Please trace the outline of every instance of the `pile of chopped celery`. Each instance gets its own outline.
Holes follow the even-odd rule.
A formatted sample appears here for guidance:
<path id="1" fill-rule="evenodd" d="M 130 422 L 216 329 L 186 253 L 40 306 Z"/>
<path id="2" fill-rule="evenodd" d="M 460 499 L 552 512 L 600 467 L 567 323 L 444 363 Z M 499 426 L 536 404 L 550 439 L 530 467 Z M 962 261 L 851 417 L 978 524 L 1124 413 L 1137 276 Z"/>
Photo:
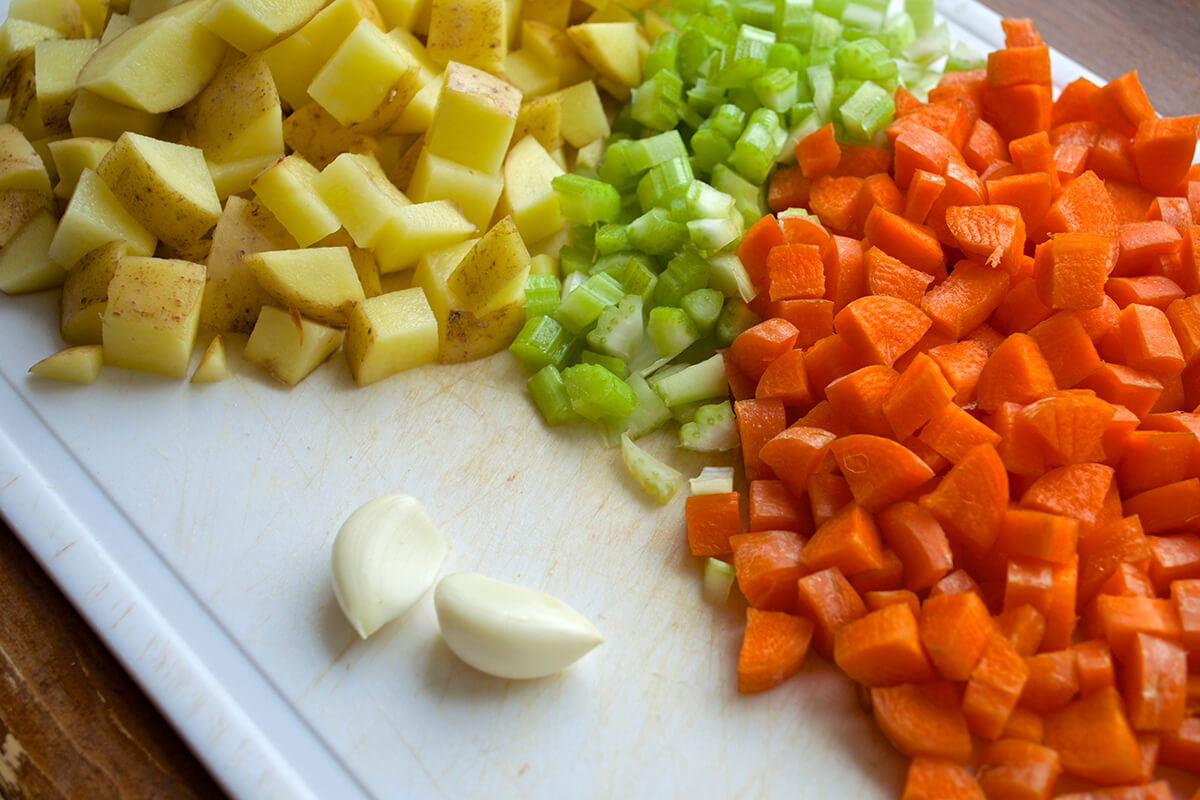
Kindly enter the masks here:
<path id="1" fill-rule="evenodd" d="M 921 96 L 946 70 L 978 67 L 980 56 L 951 46 L 946 24 L 934 25 L 932 0 L 907 0 L 904 10 L 888 16 L 888 0 L 677 0 L 663 13 L 676 29 L 658 37 L 644 63 L 643 81 L 613 122 L 613 132 L 598 163 L 582 157 L 574 172 L 553 180 L 561 211 L 571 225 L 569 244 L 560 251 L 561 280 L 550 274 L 531 275 L 527 287 L 527 322 L 510 349 L 531 373 L 527 388 L 548 424 L 561 425 L 584 419 L 600 424 L 611 441 L 642 436 L 673 420 L 679 424 L 679 446 L 705 452 L 732 449 L 738 440 L 719 349 L 759 320 L 747 305 L 756 292 L 735 252 L 744 228 L 767 213 L 765 183 L 776 164 L 794 160 L 795 142 L 831 121 L 840 141 L 880 143 L 894 115 L 893 93 L 901 84 Z"/>

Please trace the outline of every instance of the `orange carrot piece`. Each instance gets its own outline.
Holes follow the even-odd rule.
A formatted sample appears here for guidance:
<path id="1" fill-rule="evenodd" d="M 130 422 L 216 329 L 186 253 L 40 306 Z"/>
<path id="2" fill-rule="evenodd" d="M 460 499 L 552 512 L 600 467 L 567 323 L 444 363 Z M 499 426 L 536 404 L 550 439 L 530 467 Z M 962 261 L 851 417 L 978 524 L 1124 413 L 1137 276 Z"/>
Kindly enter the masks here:
<path id="1" fill-rule="evenodd" d="M 1152 598 L 1156 596 L 1154 587 L 1145 570 L 1141 565 L 1128 562 L 1124 562 L 1119 564 L 1102 586 L 1099 593 L 1121 597 L 1131 597 Z M 1101 619 L 1096 615 L 1095 620 Z"/>
<path id="2" fill-rule="evenodd" d="M 1163 392 L 1163 383 L 1150 374 L 1115 363 L 1102 363 L 1100 367 L 1094 370 L 1086 377 L 1077 383 L 1075 387 L 1095 391 L 1097 396 L 1115 405 L 1124 406 L 1139 418 L 1145 417 L 1157 404 Z"/>
<path id="3" fill-rule="evenodd" d="M 896 438 L 905 439 L 923 426 L 945 407 L 952 404 L 955 392 L 935 360 L 922 353 L 918 353 L 899 378 L 885 399 L 883 405 L 883 412 Z"/>
<path id="4" fill-rule="evenodd" d="M 797 162 L 806 178 L 814 178 L 831 173 L 836 168 L 842 155 L 836 140 L 832 123 L 828 123 L 800 140 L 795 147 Z"/>
<path id="5" fill-rule="evenodd" d="M 971 112 L 967 103 L 961 102 L 961 92 L 951 91 L 932 95 L 928 103 L 898 118 L 898 122 L 918 125 L 943 136 L 957 149 L 961 150 L 967 139 L 972 122 Z"/>
<path id="6" fill-rule="evenodd" d="M 1029 677 L 1018 704 L 1044 715 L 1065 708 L 1079 692 L 1079 682 L 1076 653 L 1070 649 L 1061 649 L 1025 657 L 1029 672 Z"/>
<path id="7" fill-rule="evenodd" d="M 983 344 L 976 340 L 968 338 L 961 341 L 935 347 L 929 350 L 928 354 L 940 367 L 955 392 L 954 402 L 962 406 L 973 401 L 978 378 L 987 360 L 989 352 Z"/>
<path id="8" fill-rule="evenodd" d="M 1010 643 L 1019 655 L 1026 658 L 1035 654 L 1040 649 L 1045 636 L 1046 622 L 1044 614 L 1032 605 L 1024 604 L 1012 607 L 995 616 L 994 623 L 998 633 Z"/>
<path id="9" fill-rule="evenodd" d="M 1134 634 L 1122 671 L 1122 693 L 1126 702 L 1130 725 L 1135 731 L 1156 731 L 1169 732 L 1177 730 L 1184 721 L 1186 708 L 1187 654 L 1179 644 L 1139 632 Z"/>
<path id="10" fill-rule="evenodd" d="M 1183 579 L 1172 582 L 1170 589 L 1170 595 L 1181 623 L 1181 642 L 1190 655 L 1200 654 L 1200 579 Z"/>
<path id="11" fill-rule="evenodd" d="M 855 230 L 861 232 L 864 228 L 867 217 L 876 205 L 896 214 L 903 214 L 906 200 L 905 194 L 899 189 L 891 175 L 886 172 L 865 177 L 859 196 L 855 219 Z"/>
<path id="12" fill-rule="evenodd" d="M 881 511 L 875 519 L 884 543 L 897 554 L 904 567 L 903 571 L 904 585 L 911 591 L 924 592 L 953 569 L 953 556 L 943 528 L 929 512 L 912 502 L 898 502 Z"/>
<path id="13" fill-rule="evenodd" d="M 903 445 L 893 440 L 869 434 L 857 434 L 839 438 L 829 446 L 857 502 L 868 511 L 877 511 L 895 502 L 934 477 L 934 473 L 924 461 Z"/>
<path id="14" fill-rule="evenodd" d="M 889 367 L 881 365 L 869 365 L 834 380 L 825 387 L 825 394 L 835 415 L 853 432 L 872 434 L 878 436 L 892 436 L 892 429 L 883 410 L 883 403 L 899 380 L 899 374 Z"/>
<path id="15" fill-rule="evenodd" d="M 811 244 L 786 244 L 771 248 L 767 255 L 768 295 L 771 301 L 798 299 L 821 299 L 825 293 L 825 279 L 824 266 L 819 247 Z"/>
<path id="16" fill-rule="evenodd" d="M 1150 559 L 1148 574 L 1158 593 L 1164 596 L 1170 593 L 1170 587 L 1176 582 L 1192 579 L 1200 579 L 1200 536 L 1188 532 L 1174 535 L 1147 537 Z"/>
<path id="17" fill-rule="evenodd" d="M 1132 184 L 1137 182 L 1138 178 L 1133 159 L 1133 149 L 1131 137 L 1101 125 L 1096 141 L 1089 152 L 1087 168 L 1104 180 L 1114 180 Z"/>
<path id="18" fill-rule="evenodd" d="M 1200 133 L 1200 115 L 1182 117 L 1143 119 L 1139 122 L 1133 140 L 1134 160 L 1142 185 L 1151 192 L 1164 195 L 1173 193 L 1187 175 L 1195 154 L 1197 138 Z"/>
<path id="19" fill-rule="evenodd" d="M 981 372 L 976 391 L 977 404 L 981 409 L 991 412 L 996 411 L 1005 402 L 1029 403 L 1057 389 L 1053 373 L 1033 338 L 1024 333 L 1012 333 L 992 354 Z"/>
<path id="20" fill-rule="evenodd" d="M 797 498 L 803 495 L 808 491 L 808 476 L 818 471 L 829 450 L 829 445 L 838 438 L 834 433 L 820 428 L 800 425 L 794 425 L 781 431 L 762 445 L 758 456 Z"/>
<path id="21" fill-rule="evenodd" d="M 1090 96 L 1099 88 L 1096 84 L 1086 78 L 1081 77 L 1066 85 L 1054 103 L 1052 111 L 1052 121 L 1055 126 L 1071 121 L 1084 120 L 1094 120 L 1094 113 L 1091 108 L 1089 101 Z"/>
<path id="22" fill-rule="evenodd" d="M 793 612 L 796 603 L 795 582 L 807 571 L 801 566 L 800 556 L 805 545 L 802 537 L 798 533 L 787 531 L 760 531 L 730 536 L 734 557 L 733 561 L 738 585 L 750 606 L 767 611 Z"/>
<path id="23" fill-rule="evenodd" d="M 1061 769 L 1057 752 L 1037 743 L 1016 738 L 1002 738 L 988 745 L 982 752 L 978 778 L 980 786 L 990 800 L 1049 800 Z"/>
<path id="24" fill-rule="evenodd" d="M 1029 330 L 1030 337 L 1034 339 L 1045 359 L 1059 388 L 1065 389 L 1073 387 L 1103 365 L 1102 361 L 1091 338 L 1077 315 L 1069 311 L 1060 311 L 1039 323 Z"/>
<path id="25" fill-rule="evenodd" d="M 872 516 L 859 505 L 852 502 L 842 508 L 820 526 L 806 545 L 800 559 L 804 567 L 812 573 L 836 566 L 843 575 L 851 576 L 857 573 L 882 567 L 882 547 L 879 533 Z"/>
<path id="26" fill-rule="evenodd" d="M 859 196 L 862 190 L 863 179 L 851 176 L 837 177 L 824 175 L 814 180 L 810 191 L 809 206 L 823 224 L 832 230 L 843 233 L 853 231 Z"/>
<path id="27" fill-rule="evenodd" d="M 962 154 L 968 165 L 977 172 L 981 173 L 994 162 L 1009 159 L 1008 145 L 992 125 L 981 119 L 977 119 L 972 126 L 962 149 Z"/>
<path id="28" fill-rule="evenodd" d="M 765 287 L 767 283 L 767 256 L 772 248 L 786 243 L 783 233 L 774 215 L 765 215 L 745 231 L 737 250 L 738 257 L 746 269 L 756 287 Z"/>
<path id="29" fill-rule="evenodd" d="M 1058 123 L 1048 132 L 1050 143 L 1056 147 L 1063 144 L 1080 145 L 1088 149 L 1096 143 L 1099 133 L 1099 124 L 1092 120 L 1074 120 L 1066 122 Z"/>
<path id="30" fill-rule="evenodd" d="M 1025 333 L 1054 313 L 1040 298 L 1036 281 L 1031 277 L 1018 280 L 1004 297 L 990 319 L 990 324 L 1005 334 Z"/>
<path id="31" fill-rule="evenodd" d="M 1008 477 L 1003 463 L 993 446 L 984 444 L 973 448 L 945 475 L 934 491 L 921 497 L 918 503 L 937 518 L 951 539 L 984 553 L 991 547 L 1001 527 L 1009 493 Z"/>
<path id="32" fill-rule="evenodd" d="M 933 276 L 938 280 L 946 277 L 946 258 L 940 242 L 929 228 L 910 221 L 878 206 L 870 212 L 865 222 L 864 231 L 874 245 L 908 265 Z"/>
<path id="33" fill-rule="evenodd" d="M 730 387 L 730 393 L 735 400 L 742 400 L 753 398 L 758 380 L 745 374 L 733 360 L 729 348 L 724 348 L 718 351 L 721 354 L 727 381 Z"/>
<path id="34" fill-rule="evenodd" d="M 1005 38 L 1005 48 L 1012 48 L 1031 47 L 1043 45 L 1043 41 L 1031 18 L 1003 18 L 1001 23 Z"/>
<path id="35" fill-rule="evenodd" d="M 783 353 L 767 367 L 760 379 L 756 391 L 756 398 L 762 400 L 778 399 L 787 407 L 809 406 L 813 401 L 802 350 L 794 349 Z"/>
<path id="36" fill-rule="evenodd" d="M 942 175 L 933 173 L 922 169 L 916 169 L 913 174 L 906 194 L 904 211 L 903 216 L 911 222 L 920 225 L 925 223 L 932 209 L 946 188 L 946 180 Z"/>
<path id="37" fill-rule="evenodd" d="M 832 236 L 825 227 L 815 218 L 805 213 L 779 214 L 778 222 L 789 244 L 806 244 L 815 245 L 821 248 L 825 247 Z"/>
<path id="38" fill-rule="evenodd" d="M 1023 605 L 1031 605 L 1045 615 L 1046 631 L 1041 645 L 1042 649 L 1060 649 L 1068 646 L 1076 623 L 1076 600 L 1078 573 L 1077 561 L 1073 559 L 1065 564 L 1052 564 L 1035 560 L 1014 558 L 1008 561 L 1004 590 L 1004 608 L 1008 610 Z"/>
<path id="39" fill-rule="evenodd" d="M 1172 301 L 1166 308 L 1167 317 L 1180 348 L 1186 366 L 1190 367 L 1200 361 L 1200 295 L 1193 295 Z"/>
<path id="40" fill-rule="evenodd" d="M 907 589 L 893 589 L 891 590 L 872 590 L 862 593 L 862 597 L 868 611 L 876 611 L 890 605 L 897 604 L 907 605 L 915 616 L 920 613 L 920 600 L 915 593 Z"/>
<path id="41" fill-rule="evenodd" d="M 984 800 L 985 795 L 976 779 L 963 767 L 949 760 L 918 757 L 909 763 L 901 800 Z"/>
<path id="42" fill-rule="evenodd" d="M 847 482 L 841 475 L 826 473 L 816 473 L 808 477 L 808 492 L 814 525 L 819 527 L 854 500 Z"/>
<path id="43" fill-rule="evenodd" d="M 1028 677 L 1028 666 L 1007 640 L 993 636 L 968 680 L 962 701 L 962 709 L 971 733 L 986 739 L 994 740 L 1000 737 L 1018 701 Z"/>
<path id="44" fill-rule="evenodd" d="M 768 316 L 785 319 L 797 328 L 798 336 L 795 344 L 796 348 L 807 349 L 821 339 L 833 334 L 833 302 L 826 299 L 801 299 L 799 300 L 785 300 L 771 303 L 768 309 Z"/>
<path id="45" fill-rule="evenodd" d="M 1087 163 L 1091 148 L 1085 145 L 1070 143 L 1064 143 L 1055 146 L 1053 150 L 1053 161 L 1056 179 L 1061 183 L 1069 181 L 1083 173 L 1087 167 Z M 1118 207 L 1118 218 L 1124 218 L 1120 207 Z M 1113 203 L 1116 207 L 1116 198 Z"/>
<path id="46" fill-rule="evenodd" d="M 1149 208 L 1154 199 L 1154 195 L 1140 186 L 1132 183 L 1106 178 L 1104 182 L 1115 210 L 1118 224 L 1126 224 L 1146 220 Z"/>
<path id="47" fill-rule="evenodd" d="M 1078 677 L 1080 695 L 1086 695 L 1105 687 L 1115 685 L 1115 676 L 1111 651 L 1107 643 L 1100 639 L 1089 639 L 1075 644 L 1070 647 L 1076 658 L 1076 673 Z"/>
<path id="48" fill-rule="evenodd" d="M 813 529 L 811 515 L 803 499 L 793 495 L 782 480 L 757 480 L 749 482 L 748 493 L 748 531 L 786 530 L 796 532 L 804 536 L 810 536 Z"/>
<path id="49" fill-rule="evenodd" d="M 838 378 L 845 376 L 864 366 L 864 361 L 842 336 L 835 334 L 818 341 L 805 351 L 805 361 L 811 387 L 814 397 L 824 397 L 827 387 Z"/>
<path id="50" fill-rule="evenodd" d="M 1182 245 L 1182 235 L 1174 226 L 1160 220 L 1143 220 L 1119 225 L 1117 233 L 1118 253 L 1116 264 L 1113 272 L 1115 276 L 1136 276 L 1145 274 L 1157 264 L 1160 256 L 1177 253 Z"/>
<path id="51" fill-rule="evenodd" d="M 756 380 L 760 379 L 769 365 L 782 354 L 792 349 L 798 336 L 798 331 L 791 323 L 781 319 L 767 319 L 744 331 L 735 338 L 730 349 L 731 356 L 735 364 L 748 376 Z"/>
<path id="52" fill-rule="evenodd" d="M 1051 128 L 1052 92 L 1049 84 L 1031 83 L 1021 83 L 997 88 L 989 88 L 983 95 L 983 118 L 993 124 L 1004 138 L 1010 141 L 1034 133 Z"/>
<path id="53" fill-rule="evenodd" d="M 897 298 L 882 296 L 866 296 L 853 301 L 835 315 L 834 324 L 835 330 L 866 362 L 890 366 L 915 345 L 931 326 L 930 318 L 915 306 Z"/>
<path id="54" fill-rule="evenodd" d="M 1180 727 L 1178 731 L 1164 734 L 1161 739 L 1160 760 L 1163 764 L 1186 770 L 1194 774 L 1200 774 L 1200 716 L 1190 716 Z"/>
<path id="55" fill-rule="evenodd" d="M 1090 612 L 1094 614 L 1096 626 L 1118 660 L 1123 663 L 1128 659 L 1136 634 L 1142 633 L 1176 643 L 1182 640 L 1181 624 L 1175 606 L 1170 600 L 1150 597 L 1122 596 L 1099 594 Z"/>
<path id="56" fill-rule="evenodd" d="M 996 633 L 993 623 L 980 596 L 972 592 L 930 596 L 923 604 L 920 617 L 920 639 L 934 666 L 942 677 L 955 681 L 965 681 L 969 678 Z"/>
<path id="57" fill-rule="evenodd" d="M 747 620 L 737 667 L 738 691 L 742 693 L 756 693 L 775 687 L 798 672 L 807 653 L 813 630 L 813 623 L 808 619 L 780 612 L 764 611 L 749 606 L 747 610 Z"/>
<path id="58" fill-rule="evenodd" d="M 1100 342 L 1099 352 L 1106 360 L 1124 364 L 1130 368 L 1154 374 L 1179 374 L 1186 365 L 1181 349 L 1164 312 L 1151 306 L 1132 304 L 1121 311 L 1117 324 Z"/>
<path id="59" fill-rule="evenodd" d="M 909 605 L 902 603 L 889 605 L 843 625 L 835 631 L 834 648 L 834 661 L 849 677 L 868 687 L 887 686 L 925 681 L 934 679 L 934 669 L 922 646 L 917 619 Z"/>
<path id="60" fill-rule="evenodd" d="M 867 280 L 862 245 L 859 240 L 850 237 L 834 235 L 822 249 L 822 255 L 825 267 L 826 298 L 832 301 L 835 314 L 850 302 L 866 293 Z"/>
<path id="61" fill-rule="evenodd" d="M 1073 393 L 1064 392 L 1030 403 L 1018 414 L 1014 424 L 1014 433 L 1037 441 L 1040 445 L 1044 466 L 1053 467 L 1103 460 L 1104 454 L 1102 443 L 1110 422 L 1115 414 L 1115 408 L 1108 402 L 1083 392 Z M 1029 426 L 1030 431 L 1017 430 Z"/>
<path id="62" fill-rule="evenodd" d="M 1173 280 L 1164 276 L 1154 275 L 1145 276 L 1112 278 L 1105 284 L 1105 292 L 1122 308 L 1134 303 L 1153 306 L 1165 312 L 1172 302 L 1186 298 L 1186 292 Z"/>
<path id="63" fill-rule="evenodd" d="M 1019 706 L 1014 709 L 1002 734 L 1002 739 L 1017 739 L 1039 744 L 1043 741 L 1044 731 L 1044 724 L 1042 715 Z"/>
<path id="64" fill-rule="evenodd" d="M 1045 744 L 1058 752 L 1064 771 L 1077 777 L 1108 785 L 1133 781 L 1141 771 L 1141 755 L 1138 743 L 1125 715 L 1122 699 L 1114 687 L 1106 687 L 1080 698 L 1061 710 L 1045 717 Z"/>
<path id="65" fill-rule="evenodd" d="M 1192 461 L 1192 450 L 1196 442 L 1195 434 L 1180 431 L 1136 430 L 1128 436 L 1119 462 L 1116 467 L 1116 478 L 1123 496 L 1131 496 L 1147 490 L 1184 480 L 1188 475 L 1189 467 Z"/>
<path id="66" fill-rule="evenodd" d="M 872 710 L 880 729 L 897 750 L 912 759 L 922 756 L 946 759 L 955 763 L 963 764 L 969 761 L 972 749 L 971 736 L 954 686 L 950 681 L 939 680 L 928 682 L 904 684 L 897 686 L 872 688 L 870 692 Z"/>
<path id="67" fill-rule="evenodd" d="M 1017 174 L 987 180 L 985 184 L 987 193 L 988 202 L 1016 207 L 1025 223 L 1028 235 L 1035 238 L 1043 226 L 1046 214 L 1053 203 L 1054 195 L 1054 182 L 1050 172 L 1034 172 L 1025 174 Z"/>
<path id="68" fill-rule="evenodd" d="M 893 296 L 907 301 L 915 306 L 920 304 L 927 288 L 933 280 L 932 276 L 910 267 L 885 253 L 877 247 L 872 247 L 864 254 L 867 276 L 867 284 L 870 294 Z"/>
<path id="69" fill-rule="evenodd" d="M 996 542 L 997 550 L 1009 557 L 1038 559 L 1055 563 L 1067 563 L 1075 553 L 1079 529 L 1078 520 L 1050 513 L 1016 507 L 1006 509 L 1002 526 Z"/>
<path id="70" fill-rule="evenodd" d="M 952 463 L 956 463 L 973 447 L 983 444 L 998 445 L 1001 437 L 985 424 L 957 405 L 952 403 L 946 405 L 931 418 L 929 422 L 921 431 L 918 438 Z"/>
<path id="71" fill-rule="evenodd" d="M 1049 470 L 1035 480 L 1021 496 L 1020 505 L 1024 507 L 1064 515 L 1078 520 L 1086 525 L 1093 525 L 1097 520 L 1114 476 L 1113 468 L 1097 463 L 1083 463 L 1064 466 Z"/>
<path id="72" fill-rule="evenodd" d="M 1103 182 L 1095 173 L 1089 170 L 1066 184 L 1044 217 L 1044 229 L 1046 233 L 1062 233 L 1066 232 L 1089 233 L 1113 238 L 1117 232 L 1117 222 L 1115 208 Z"/>
<path id="73" fill-rule="evenodd" d="M 1009 287 L 1008 274 L 973 261 L 964 261 L 958 263 L 948 278 L 928 291 L 920 302 L 921 309 L 931 320 L 932 329 L 956 341 L 985 321 L 1001 303 Z"/>
<path id="74" fill-rule="evenodd" d="M 768 466 L 761 461 L 759 454 L 761 447 L 786 427 L 786 413 L 783 404 L 777 400 L 767 400 L 747 399 L 733 402 L 747 480 L 753 480 L 775 477 Z"/>
<path id="75" fill-rule="evenodd" d="M 840 626 L 863 616 L 867 613 L 861 597 L 838 569 L 834 567 L 804 576 L 798 580 L 798 598 L 796 602 L 796 613 L 811 619 L 814 623 L 813 644 L 823 657 L 832 658 L 835 632 Z"/>
<path id="76" fill-rule="evenodd" d="M 1079 540 L 1078 549 L 1080 559 L 1078 592 L 1081 603 L 1088 600 L 1098 591 L 1121 564 L 1148 564 L 1150 553 L 1139 516 L 1129 516 L 1091 530 Z"/>
<path id="77" fill-rule="evenodd" d="M 894 161 L 894 177 L 898 186 L 902 188 L 908 187 L 915 172 L 921 170 L 942 176 L 951 160 L 961 157 L 956 146 L 944 136 L 918 123 L 912 123 L 896 126 L 898 133 L 893 141 Z"/>
<path id="78" fill-rule="evenodd" d="M 1060 190 L 1053 146 L 1047 131 L 1038 131 L 1029 135 L 1010 141 L 1009 148 L 1013 163 L 1022 173 L 1032 173 L 1041 172 L 1049 175 L 1056 194 Z"/>
<path id="79" fill-rule="evenodd" d="M 1115 264 L 1116 249 L 1110 237 L 1086 233 L 1061 233 L 1037 247 L 1035 262 L 1035 276 L 1039 297 L 1048 307 L 1056 309 L 1090 309 L 1100 306 L 1105 293 L 1105 284 Z"/>
<path id="80" fill-rule="evenodd" d="M 741 533 L 740 494 L 735 492 L 688 496 L 685 505 L 685 516 L 688 542 L 692 554 L 696 556 L 721 556 L 733 553 L 728 538 Z"/>
<path id="81" fill-rule="evenodd" d="M 811 191 L 811 180 L 805 176 L 800 166 L 781 166 L 772 173 L 768 184 L 767 205 L 775 214 L 792 208 L 807 208 Z"/>
<path id="82" fill-rule="evenodd" d="M 1131 71 L 1100 87 L 1089 96 L 1088 101 L 1097 121 L 1102 125 L 1117 131 L 1126 136 L 1132 137 L 1143 120 L 1152 120 L 1158 117 L 1146 94 L 1136 71 Z"/>
<path id="83" fill-rule="evenodd" d="M 987 66 L 988 87 L 995 88 L 1031 83 L 1050 84 L 1050 62 L 1048 46 L 1040 44 L 1034 46 L 1022 47 L 1010 46 L 988 53 Z"/>
<path id="84" fill-rule="evenodd" d="M 947 209 L 946 222 L 960 249 L 966 254 L 975 256 L 987 262 L 989 267 L 998 267 L 1011 274 L 1015 274 L 1019 268 L 1018 261 L 1024 250 L 1026 236 L 1025 225 L 1018 207 L 993 204 L 976 206 L 955 206 Z"/>

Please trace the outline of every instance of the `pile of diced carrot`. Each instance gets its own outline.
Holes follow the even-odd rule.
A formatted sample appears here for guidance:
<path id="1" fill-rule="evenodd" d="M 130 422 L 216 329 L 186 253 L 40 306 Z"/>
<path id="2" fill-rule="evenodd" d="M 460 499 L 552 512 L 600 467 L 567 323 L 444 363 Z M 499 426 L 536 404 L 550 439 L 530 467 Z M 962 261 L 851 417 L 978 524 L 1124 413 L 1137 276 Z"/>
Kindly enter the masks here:
<path id="1" fill-rule="evenodd" d="M 1168 781 L 1154 779 L 1158 764 L 1200 773 L 1200 169 L 1192 166 L 1200 117 L 1159 118 L 1133 72 L 1102 86 L 1080 78 L 1052 100 L 1049 52 L 1029 20 L 1005 20 L 1006 48 L 990 55 L 986 70 L 949 74 L 923 104 L 900 88 L 890 149 L 837 144 L 829 127 L 798 143 L 797 166 L 776 171 L 768 192 L 773 210 L 811 209 L 764 217 L 747 232 L 738 253 L 760 293 L 752 304 L 764 321 L 740 335 L 725 354 L 744 456 L 747 491 L 688 498 L 688 540 L 693 554 L 731 559 L 749 609 L 737 675 L 741 692 L 765 691 L 797 672 L 810 644 L 868 690 L 873 715 L 884 734 L 911 761 L 903 798 L 1049 798 L 1061 772 L 1102 787 L 1069 798 L 1170 798 Z"/>

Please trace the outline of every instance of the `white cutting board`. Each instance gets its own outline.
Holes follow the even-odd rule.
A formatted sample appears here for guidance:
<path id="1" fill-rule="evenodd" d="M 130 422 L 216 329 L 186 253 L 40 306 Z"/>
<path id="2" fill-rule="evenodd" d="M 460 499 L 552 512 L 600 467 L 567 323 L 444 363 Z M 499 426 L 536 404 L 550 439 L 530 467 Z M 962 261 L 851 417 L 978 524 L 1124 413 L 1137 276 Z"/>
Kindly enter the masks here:
<path id="1" fill-rule="evenodd" d="M 800 675 L 770 693 L 740 698 L 734 680 L 743 613 L 702 602 L 697 560 L 688 555 L 683 530 L 683 492 L 664 508 L 648 503 L 625 475 L 618 456 L 591 429 L 548 430 L 523 393 L 523 375 L 507 352 L 473 365 L 422 367 L 362 390 L 355 388 L 339 353 L 295 389 L 283 388 L 233 357 L 233 379 L 205 387 L 107 367 L 91 388 L 55 384 L 27 376 L 28 366 L 60 348 L 54 293 L 0 300 L 0 512 L 232 795 L 246 798 L 463 797 L 891 797 L 899 791 L 904 765 L 859 707 L 849 681 L 813 655 Z M 563 675 L 529 683 L 495 680 L 461 665 L 439 640 L 430 597 L 368 642 L 360 642 L 341 617 L 330 588 L 328 562 L 332 537 L 349 512 L 373 497 L 399 490 L 420 497 L 451 543 L 444 572 L 474 570 L 550 592 L 593 619 L 608 641 Z M 1003 44 L 998 17 L 972 1 L 940 4 L 959 38 L 983 52 Z M 674 452 L 666 437 L 648 445 L 690 475 L 708 460 Z M 1056 55 L 1058 85 L 1086 72 Z"/>

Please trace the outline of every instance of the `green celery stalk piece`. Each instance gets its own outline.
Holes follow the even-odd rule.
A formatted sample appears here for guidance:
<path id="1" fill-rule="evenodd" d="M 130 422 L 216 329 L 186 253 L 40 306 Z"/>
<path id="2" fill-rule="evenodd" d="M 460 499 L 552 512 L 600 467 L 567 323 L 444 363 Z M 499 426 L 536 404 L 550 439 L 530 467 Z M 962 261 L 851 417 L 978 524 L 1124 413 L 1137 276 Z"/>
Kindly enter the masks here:
<path id="1" fill-rule="evenodd" d="M 634 443 L 629 436 L 623 434 L 621 438 L 622 458 L 629 472 L 643 489 L 661 504 L 668 502 L 682 484 L 683 478 L 682 474 L 654 457 Z"/>
<path id="2" fill-rule="evenodd" d="M 735 417 L 730 402 L 727 400 L 721 403 L 705 405 L 698 409 L 692 421 L 681 426 L 679 433 L 679 447 L 699 452 L 721 452 L 731 450 L 738 446 L 739 440 Z"/>

